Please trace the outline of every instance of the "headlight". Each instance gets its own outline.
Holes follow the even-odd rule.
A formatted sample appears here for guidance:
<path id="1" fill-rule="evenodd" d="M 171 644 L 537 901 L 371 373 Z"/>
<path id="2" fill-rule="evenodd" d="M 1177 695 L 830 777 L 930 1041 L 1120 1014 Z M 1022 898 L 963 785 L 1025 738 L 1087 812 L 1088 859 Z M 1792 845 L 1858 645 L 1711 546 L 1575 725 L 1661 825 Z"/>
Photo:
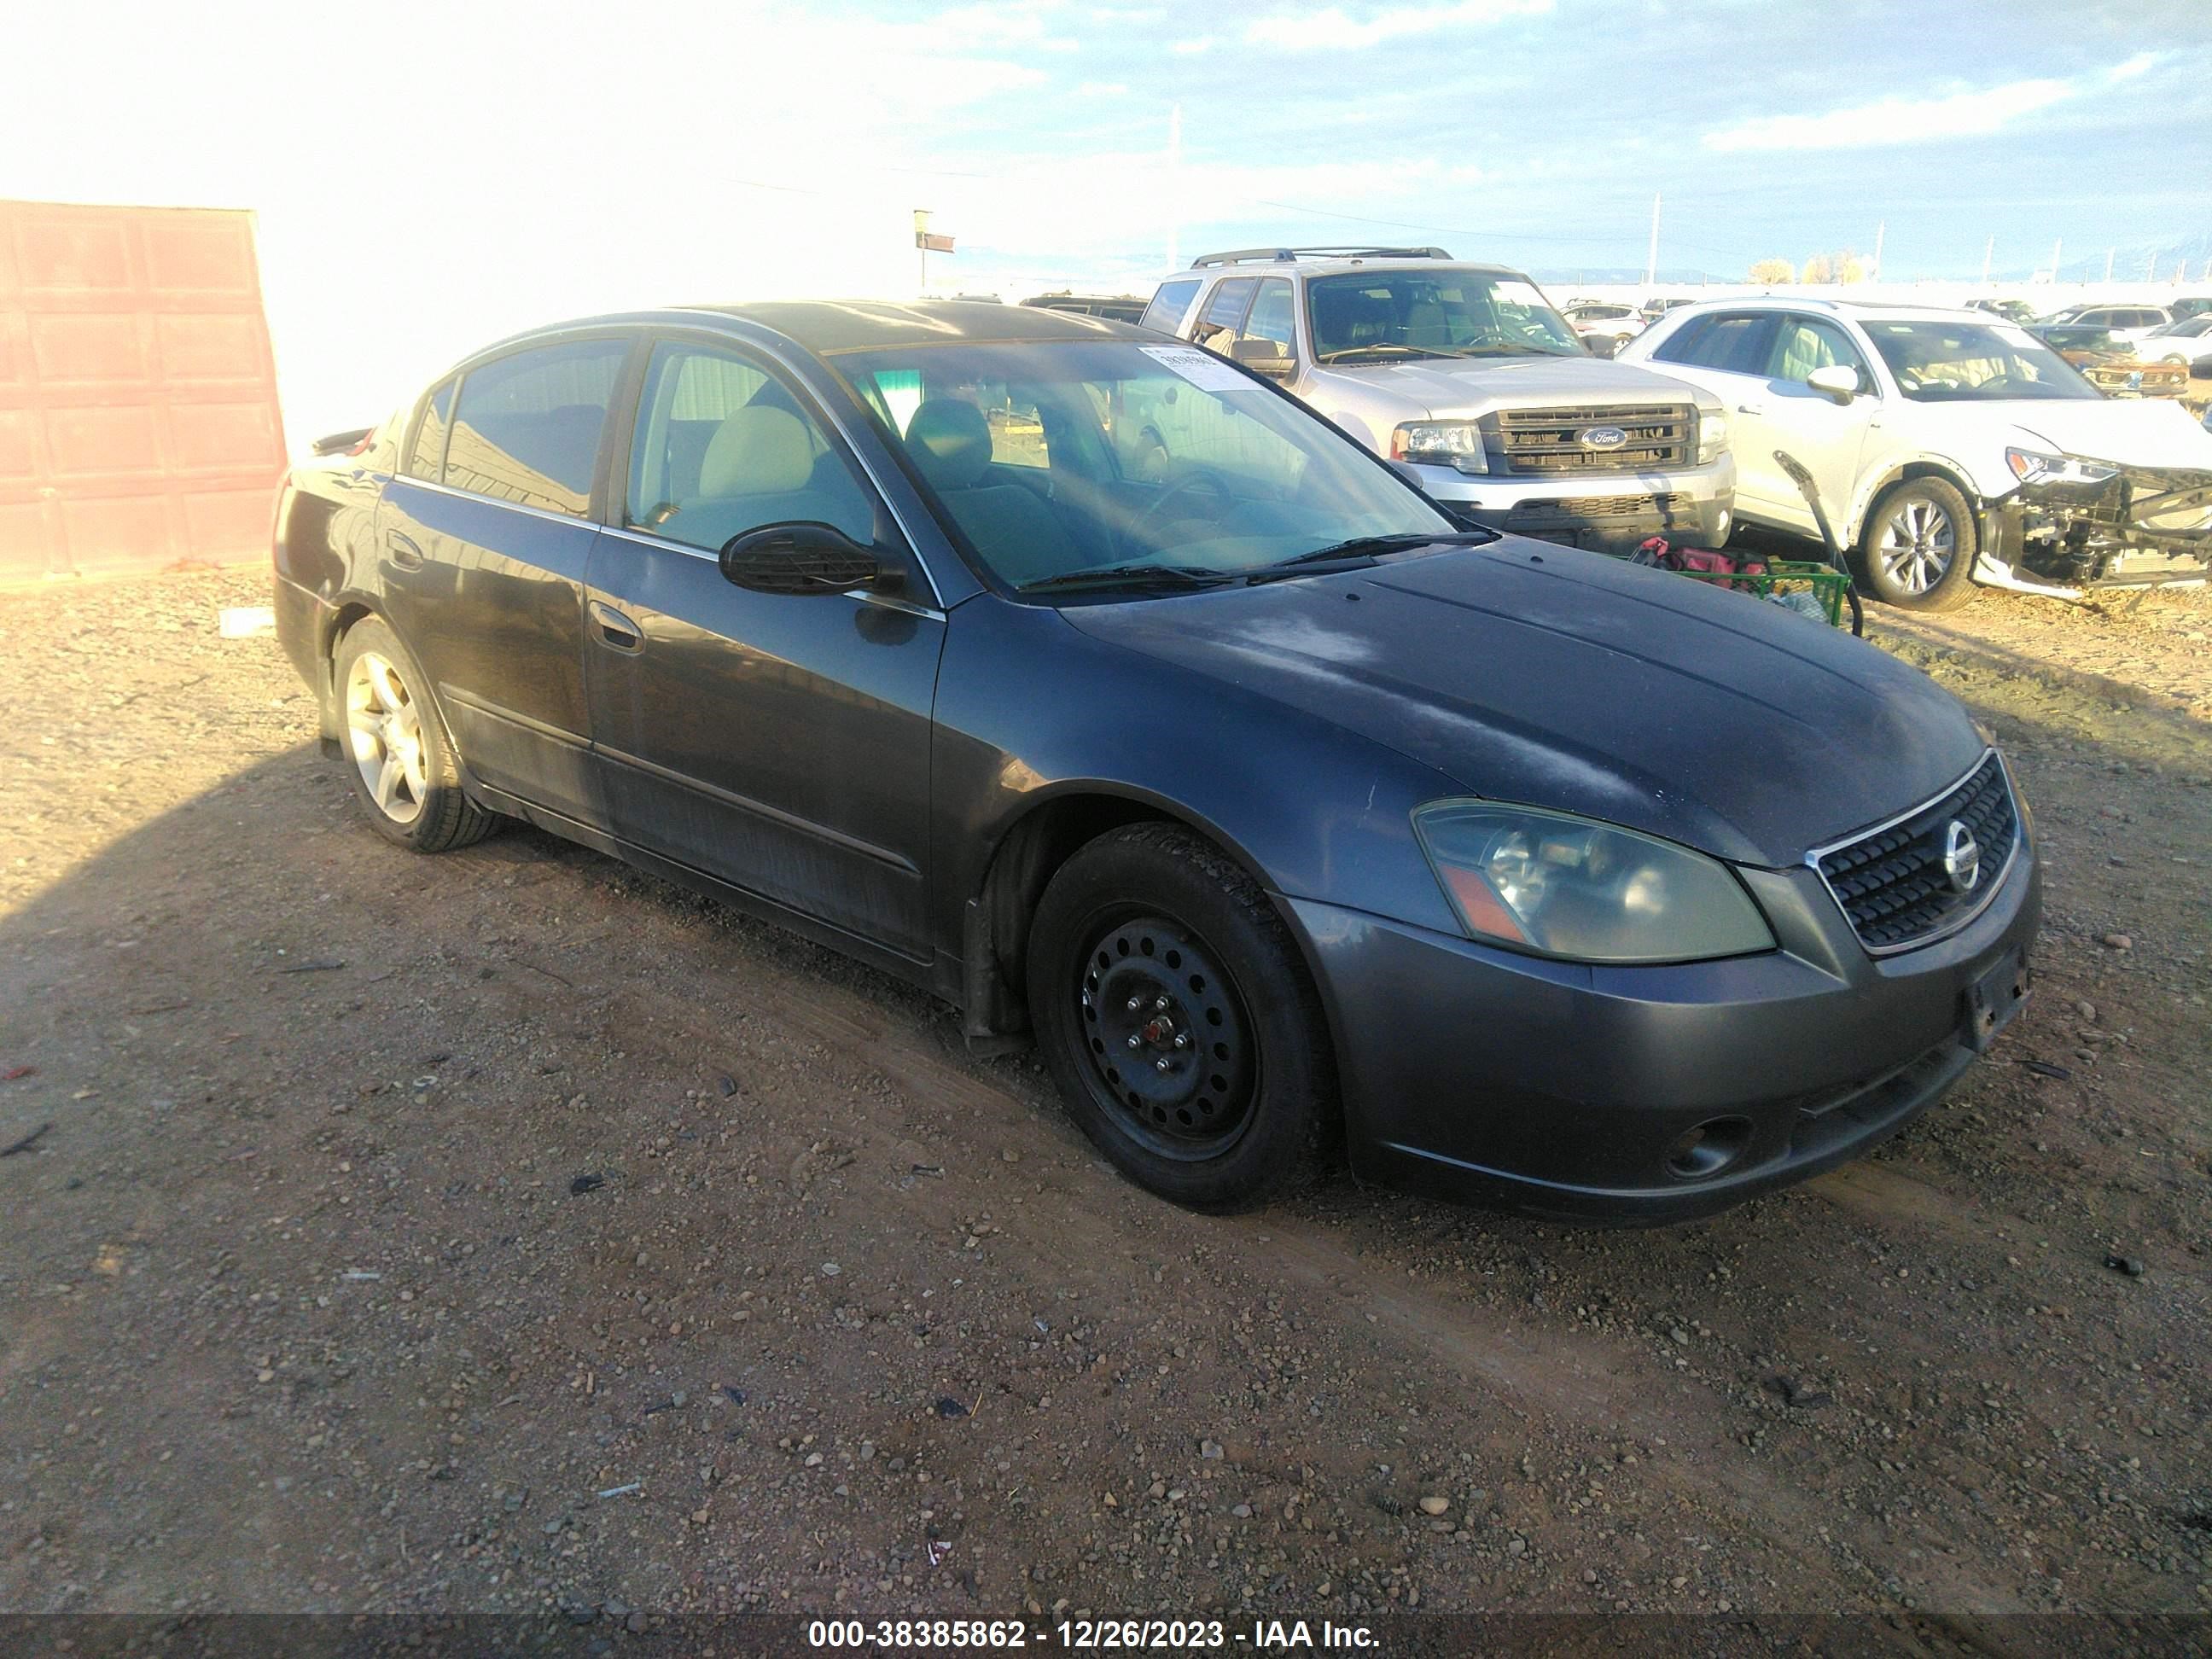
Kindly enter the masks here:
<path id="1" fill-rule="evenodd" d="M 1717 460 L 1727 448 L 1729 434 L 1727 418 L 1723 411 L 1717 408 L 1710 410 L 1699 409 L 1698 415 L 1698 445 L 1697 458 L 1699 465 L 1708 465 Z"/>
<path id="2" fill-rule="evenodd" d="M 1395 427 L 1392 435 L 1391 459 L 1422 465 L 1449 465 L 1464 473 L 1482 474 L 1487 471 L 1482 435 L 1477 425 L 1471 422 L 1406 422 Z"/>
<path id="3" fill-rule="evenodd" d="M 2067 483 L 2094 484 L 2115 477 L 2118 468 L 2074 458 L 2015 448 L 2006 449 L 2006 464 L 2017 479 L 2030 484 Z"/>
<path id="4" fill-rule="evenodd" d="M 1553 957 L 1594 963 L 1668 963 L 1728 957 L 1771 949 L 1776 942 L 1763 916 L 1730 870 L 1716 860 L 1640 833 L 1546 811 L 1468 799 L 1426 804 L 1412 815 L 1416 834 L 1470 937 Z"/>

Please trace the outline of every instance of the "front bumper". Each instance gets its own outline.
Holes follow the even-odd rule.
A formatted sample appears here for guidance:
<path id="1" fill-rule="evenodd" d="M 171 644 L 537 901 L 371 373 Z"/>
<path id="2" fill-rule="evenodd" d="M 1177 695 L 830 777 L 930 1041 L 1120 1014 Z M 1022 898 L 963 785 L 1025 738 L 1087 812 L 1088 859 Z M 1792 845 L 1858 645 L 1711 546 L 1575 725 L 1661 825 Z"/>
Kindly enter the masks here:
<path id="1" fill-rule="evenodd" d="M 1429 496 L 1491 529 L 1606 551 L 1627 551 L 1651 535 L 1664 533 L 1694 545 L 1720 546 L 1730 530 L 1736 472 L 1732 456 L 1724 453 L 1716 462 L 1674 472 L 1562 477 L 1533 475 L 1464 474 L 1449 466 L 1418 465 L 1414 469 Z"/>
<path id="2" fill-rule="evenodd" d="M 2024 484 L 1986 509 L 1984 517 L 1983 560 L 1995 568 L 1996 585 L 2039 587 L 2071 596 L 2087 591 L 2203 583 L 2212 563 L 2212 470 L 2119 466 L 2112 478 L 2095 484 L 2060 483 Z"/>
<path id="3" fill-rule="evenodd" d="M 1868 955 L 1814 871 L 1744 872 L 1782 946 L 1754 957 L 1662 967 L 1595 967 L 1537 959 L 1312 900 L 1282 901 L 1314 961 L 1337 1048 L 1353 1167 L 1364 1177 L 1576 1221 L 1647 1225 L 1695 1218 L 1846 1161 L 1893 1133 L 1944 1093 L 1987 1039 L 1975 1016 L 1977 991 L 2017 963 L 2021 983 L 2039 915 L 2039 871 L 2025 836 L 1996 895 L 1968 926 L 1940 941 L 1878 960 Z M 1727 1119 L 1740 1148 L 1732 1163 L 1707 1175 L 1679 1175 L 1668 1158 L 1688 1130 Z"/>

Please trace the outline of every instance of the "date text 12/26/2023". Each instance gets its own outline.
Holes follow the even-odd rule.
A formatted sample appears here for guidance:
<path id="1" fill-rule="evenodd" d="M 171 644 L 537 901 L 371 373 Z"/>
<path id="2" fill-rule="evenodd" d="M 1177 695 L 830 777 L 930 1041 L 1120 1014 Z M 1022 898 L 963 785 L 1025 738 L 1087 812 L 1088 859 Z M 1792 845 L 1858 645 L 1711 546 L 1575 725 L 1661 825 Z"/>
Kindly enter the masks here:
<path id="1" fill-rule="evenodd" d="M 1248 1628 L 1236 1628 L 1219 1620 L 1078 1619 L 1033 1628 L 1026 1620 L 839 1620 L 811 1621 L 807 1627 L 808 1644 L 817 1649 L 933 1650 L 1039 1648 L 1067 1651 L 1173 1651 L 1237 1647 L 1264 1652 L 1315 1649 L 1369 1650 L 1379 1645 L 1375 1633 L 1364 1626 L 1300 1620 L 1253 1620 Z"/>

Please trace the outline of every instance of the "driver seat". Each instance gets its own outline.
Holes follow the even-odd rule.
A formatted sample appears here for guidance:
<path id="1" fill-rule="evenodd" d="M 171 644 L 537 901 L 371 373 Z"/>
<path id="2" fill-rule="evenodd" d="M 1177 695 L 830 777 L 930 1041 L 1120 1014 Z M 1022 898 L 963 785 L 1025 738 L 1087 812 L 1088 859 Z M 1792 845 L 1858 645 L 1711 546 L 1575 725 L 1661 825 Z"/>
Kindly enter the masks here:
<path id="1" fill-rule="evenodd" d="M 976 405 L 951 398 L 921 402 L 909 421 L 905 442 L 909 456 L 963 533 L 1000 578 L 1013 586 L 1082 568 L 1089 562 L 1079 544 L 1044 501 L 1028 489 L 993 480 L 993 447 L 988 421 Z"/>

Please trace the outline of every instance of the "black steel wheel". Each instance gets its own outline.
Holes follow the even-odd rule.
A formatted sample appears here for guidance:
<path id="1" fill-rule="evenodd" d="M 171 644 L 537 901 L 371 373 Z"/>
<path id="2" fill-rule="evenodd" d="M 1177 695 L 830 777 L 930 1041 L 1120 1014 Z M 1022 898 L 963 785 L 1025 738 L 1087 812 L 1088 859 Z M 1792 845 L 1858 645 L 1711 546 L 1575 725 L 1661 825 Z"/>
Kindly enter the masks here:
<path id="1" fill-rule="evenodd" d="M 1156 915 L 1137 915 L 1107 925 L 1092 939 L 1070 987 L 1086 1030 L 1091 1088 L 1113 1111 L 1126 1115 L 1129 1133 L 1162 1156 L 1188 1160 L 1219 1156 L 1245 1130 L 1257 1093 L 1256 1048 L 1243 1000 L 1214 952 L 1182 925 Z"/>
<path id="2" fill-rule="evenodd" d="M 1178 826 L 1145 823 L 1107 833 L 1073 854 L 1049 883 L 1030 929 L 1026 963 L 1028 1000 L 1038 1041 L 1071 1113 L 1094 1143 L 1124 1171 L 1149 1189 L 1194 1208 L 1220 1212 L 1256 1206 L 1311 1171 L 1338 1124 L 1334 1065 L 1318 998 L 1287 929 L 1257 883 L 1216 848 Z"/>

